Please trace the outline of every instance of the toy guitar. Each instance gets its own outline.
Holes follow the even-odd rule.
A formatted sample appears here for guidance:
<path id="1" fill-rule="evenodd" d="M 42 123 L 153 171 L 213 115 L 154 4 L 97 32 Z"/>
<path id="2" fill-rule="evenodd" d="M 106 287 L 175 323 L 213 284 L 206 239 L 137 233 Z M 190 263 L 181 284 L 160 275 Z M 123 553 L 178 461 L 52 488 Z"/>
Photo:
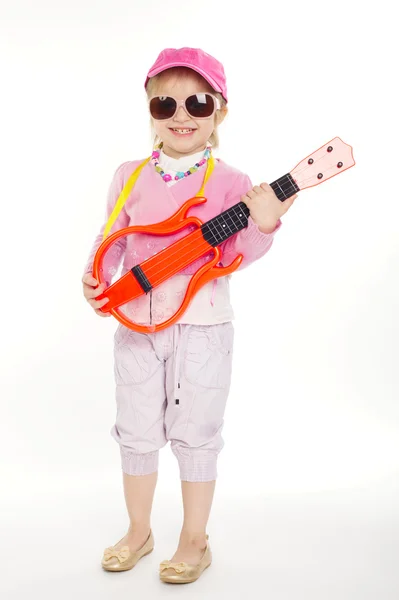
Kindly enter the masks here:
<path id="1" fill-rule="evenodd" d="M 154 332 L 165 328 L 176 322 L 186 310 L 193 297 L 202 286 L 211 280 L 231 273 L 236 270 L 242 261 L 244 255 L 238 255 L 232 263 L 225 267 L 217 266 L 223 256 L 219 247 L 222 243 L 248 225 L 249 210 L 244 202 L 240 202 L 205 223 L 196 217 L 187 217 L 188 210 L 193 206 L 206 202 L 206 197 L 194 197 L 185 202 L 177 212 L 165 221 L 147 226 L 130 226 L 119 230 L 104 240 L 97 251 L 93 266 L 93 275 L 99 283 L 103 282 L 102 262 L 105 253 L 116 240 L 128 234 L 143 232 L 158 235 L 172 234 L 192 224 L 197 228 L 185 236 L 133 268 L 110 286 L 105 291 L 97 300 L 107 297 L 110 301 L 101 309 L 103 313 L 109 312 L 126 327 L 139 332 Z M 318 185 L 355 165 L 352 147 L 336 137 L 297 164 L 291 171 L 270 184 L 279 200 L 284 201 L 301 190 Z M 213 258 L 197 270 L 191 279 L 180 307 L 173 316 L 158 325 L 139 325 L 130 320 L 118 307 L 142 295 L 147 294 L 163 282 L 203 256 L 213 252 Z"/>

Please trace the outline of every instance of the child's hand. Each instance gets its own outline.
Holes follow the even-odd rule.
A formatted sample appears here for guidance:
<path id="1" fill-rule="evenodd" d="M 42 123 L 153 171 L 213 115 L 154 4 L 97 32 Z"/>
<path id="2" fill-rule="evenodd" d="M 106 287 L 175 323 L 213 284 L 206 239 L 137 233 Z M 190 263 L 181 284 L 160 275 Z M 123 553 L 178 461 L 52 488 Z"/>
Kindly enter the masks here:
<path id="1" fill-rule="evenodd" d="M 104 298 L 98 302 L 94 299 L 104 292 L 106 285 L 105 283 L 99 285 L 96 279 L 89 273 L 84 275 L 82 280 L 83 286 L 83 292 L 85 297 L 88 302 L 99 316 L 103 317 L 107 317 L 111 316 L 111 313 L 104 313 L 98 309 L 102 308 L 108 302 L 109 298 Z"/>
<path id="2" fill-rule="evenodd" d="M 263 183 L 259 186 L 256 186 L 240 199 L 249 207 L 251 217 L 263 233 L 272 233 L 276 227 L 278 221 L 288 210 L 292 205 L 298 194 L 292 196 L 283 202 L 279 200 L 270 185 Z"/>

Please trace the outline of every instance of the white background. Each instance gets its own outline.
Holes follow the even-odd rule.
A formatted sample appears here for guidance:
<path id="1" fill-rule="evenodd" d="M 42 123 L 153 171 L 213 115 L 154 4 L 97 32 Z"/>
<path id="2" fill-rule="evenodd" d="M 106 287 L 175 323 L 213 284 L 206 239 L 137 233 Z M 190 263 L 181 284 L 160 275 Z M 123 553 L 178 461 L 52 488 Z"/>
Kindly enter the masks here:
<path id="1" fill-rule="evenodd" d="M 108 598 L 141 590 L 150 598 L 178 592 L 190 597 L 241 597 L 251 585 L 264 587 L 255 597 L 290 598 L 398 598 L 399 577 L 394 575 L 392 555 L 398 552 L 399 448 L 398 308 L 398 194 L 396 185 L 398 132 L 396 80 L 396 25 L 389 2 L 258 2 L 100 1 L 3 0 L 0 4 L 1 138 L 1 386 L 2 526 L 5 535 L 1 560 L 9 568 L 1 583 L 9 598 L 46 597 Z M 103 548 L 121 539 L 127 526 L 121 483 L 119 449 L 109 434 L 115 416 L 112 341 L 116 320 L 98 318 L 82 298 L 81 273 L 104 216 L 106 193 L 114 171 L 122 162 L 148 156 L 152 147 L 143 85 L 147 71 L 163 47 L 200 46 L 224 63 L 228 81 L 230 114 L 220 129 L 221 146 L 216 155 L 250 175 L 254 183 L 270 182 L 292 169 L 300 160 L 336 136 L 353 146 L 356 166 L 319 186 L 300 193 L 268 255 L 231 280 L 236 319 L 235 370 L 224 430 L 225 447 L 219 459 L 219 478 L 210 527 L 218 557 L 209 573 L 183 593 L 158 584 L 156 565 L 176 550 L 181 517 L 180 488 L 177 464 L 168 447 L 161 454 L 159 482 L 154 505 L 154 528 L 159 550 L 135 572 L 110 578 L 98 568 Z"/>

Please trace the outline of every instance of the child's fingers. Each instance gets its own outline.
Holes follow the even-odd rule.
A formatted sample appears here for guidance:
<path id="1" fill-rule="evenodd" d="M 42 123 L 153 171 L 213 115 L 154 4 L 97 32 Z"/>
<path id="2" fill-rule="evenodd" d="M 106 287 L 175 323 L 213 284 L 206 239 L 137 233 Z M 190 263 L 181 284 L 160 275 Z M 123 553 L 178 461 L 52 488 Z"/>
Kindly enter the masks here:
<path id="1" fill-rule="evenodd" d="M 263 182 L 264 183 L 261 183 L 259 187 L 263 190 L 266 191 L 270 191 L 274 192 L 273 188 L 267 183 Z"/>
<path id="2" fill-rule="evenodd" d="M 103 293 L 106 288 L 106 284 L 104 283 L 102 284 L 96 288 L 91 289 L 87 290 L 86 295 L 87 299 L 92 299 L 97 297 Z"/>
<path id="3" fill-rule="evenodd" d="M 111 313 L 105 313 L 99 310 L 95 310 L 96 314 L 99 316 L 104 317 L 108 317 L 112 316 Z"/>
<path id="4" fill-rule="evenodd" d="M 109 299 L 107 298 L 103 298 L 102 300 L 98 301 L 91 299 L 88 300 L 89 303 L 92 308 L 96 309 L 96 310 L 101 308 L 106 304 L 108 303 Z"/>
<path id="5" fill-rule="evenodd" d="M 97 287 L 98 283 L 98 282 L 90 273 L 86 273 L 83 278 L 82 281 L 84 283 L 91 286 L 96 287 Z"/>

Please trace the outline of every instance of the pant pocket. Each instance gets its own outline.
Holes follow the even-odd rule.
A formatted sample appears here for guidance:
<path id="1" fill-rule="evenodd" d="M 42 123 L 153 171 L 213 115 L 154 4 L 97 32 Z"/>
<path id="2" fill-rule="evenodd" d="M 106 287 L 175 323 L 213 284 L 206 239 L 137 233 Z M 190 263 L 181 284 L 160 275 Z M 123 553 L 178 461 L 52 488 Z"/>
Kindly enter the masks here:
<path id="1" fill-rule="evenodd" d="M 186 380 L 194 385 L 210 389 L 222 389 L 230 386 L 232 363 L 232 358 L 234 338 L 234 328 L 232 322 L 227 322 L 221 324 L 205 326 L 191 326 L 187 336 L 184 353 L 184 358 L 183 373 Z"/>
<path id="2" fill-rule="evenodd" d="M 162 365 L 162 361 L 157 356 L 154 348 L 152 339 L 149 335 L 136 332 L 124 327 L 115 333 L 114 355 L 114 366 L 115 380 L 117 385 L 139 385 L 149 381 Z"/>
<path id="3" fill-rule="evenodd" d="M 116 330 L 115 334 L 114 335 L 114 346 L 115 348 L 120 346 L 124 344 L 128 341 L 129 336 L 134 332 L 130 329 L 120 323 Z"/>

